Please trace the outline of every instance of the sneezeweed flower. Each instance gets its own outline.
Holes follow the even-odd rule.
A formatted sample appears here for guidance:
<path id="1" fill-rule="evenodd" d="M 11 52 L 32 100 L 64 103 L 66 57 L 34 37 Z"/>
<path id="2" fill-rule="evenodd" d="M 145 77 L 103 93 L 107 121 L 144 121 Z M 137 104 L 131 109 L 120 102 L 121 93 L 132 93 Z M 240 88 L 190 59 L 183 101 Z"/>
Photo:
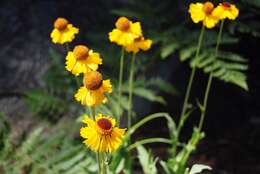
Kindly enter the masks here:
<path id="1" fill-rule="evenodd" d="M 202 21 L 203 25 L 208 28 L 212 28 L 219 22 L 219 18 L 218 17 L 213 15 L 214 7 L 213 3 L 206 1 L 208 2 L 202 3 L 191 3 L 189 7 L 189 12 L 194 23 L 198 23 L 198 22 Z"/>
<path id="2" fill-rule="evenodd" d="M 52 42 L 56 44 L 62 44 L 70 42 L 75 38 L 75 34 L 77 34 L 79 33 L 79 29 L 75 27 L 71 24 L 69 23 L 67 19 L 63 18 L 57 18 L 54 23 L 54 28 L 51 33 Z"/>
<path id="3" fill-rule="evenodd" d="M 140 22 L 134 22 L 134 23 L 127 18 L 125 17 L 120 17 L 116 22 L 115 24 L 116 28 L 112 30 L 113 31 L 109 33 L 109 40 L 121 46 L 126 46 L 134 42 L 134 38 L 135 39 L 141 36 L 142 36 L 142 31 Z"/>
<path id="4" fill-rule="evenodd" d="M 221 19 L 225 19 L 227 18 L 231 20 L 235 20 L 239 14 L 239 11 L 234 4 L 231 4 L 227 2 L 222 2 L 224 3 L 220 3 L 215 9 L 213 13 L 214 16 L 217 16 Z"/>
<path id="5" fill-rule="evenodd" d="M 78 45 L 74 47 L 73 51 L 69 51 L 66 57 L 66 69 L 72 73 L 73 74 L 77 76 L 81 73 L 86 73 L 92 71 L 94 71 L 98 69 L 98 66 L 102 64 L 102 59 L 99 54 L 99 53 L 94 52 L 93 50 L 89 50 L 88 47 L 87 47 L 83 45 Z"/>
<path id="6" fill-rule="evenodd" d="M 138 52 L 141 50 L 146 51 L 150 49 L 151 48 L 152 40 L 148 39 L 144 39 L 144 38 L 145 37 L 141 36 L 137 38 L 136 38 L 133 43 L 130 44 L 125 47 L 126 51 L 129 52 L 137 53 Z"/>
<path id="7" fill-rule="evenodd" d="M 117 127 L 115 127 L 116 123 L 115 119 L 111 117 L 102 115 L 103 114 L 99 114 L 95 119 L 96 120 L 93 120 L 87 117 L 83 119 L 83 123 L 87 124 L 87 126 L 80 129 L 80 134 L 83 138 L 87 139 L 82 142 L 87 145 L 92 151 L 99 152 L 105 152 L 110 153 L 116 150 L 122 144 L 122 140 L 124 136 L 125 132 L 126 129 L 121 129 Z"/>
<path id="8" fill-rule="evenodd" d="M 96 71 L 91 71 L 89 72 L 84 74 L 84 86 L 80 87 L 80 88 L 75 95 L 75 99 L 83 105 L 88 106 L 94 106 L 98 105 L 107 101 L 107 99 L 104 94 L 107 93 L 111 93 L 112 91 L 112 86 L 110 82 L 110 80 L 103 80 L 102 74 Z"/>

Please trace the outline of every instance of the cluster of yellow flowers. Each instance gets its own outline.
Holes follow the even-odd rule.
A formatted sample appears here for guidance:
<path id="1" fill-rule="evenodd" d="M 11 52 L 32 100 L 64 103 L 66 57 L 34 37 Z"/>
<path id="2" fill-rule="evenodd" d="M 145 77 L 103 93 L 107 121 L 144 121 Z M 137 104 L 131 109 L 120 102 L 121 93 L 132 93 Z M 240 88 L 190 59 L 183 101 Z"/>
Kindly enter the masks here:
<path id="1" fill-rule="evenodd" d="M 109 80 L 103 80 L 103 77 L 101 73 L 97 71 L 99 67 L 102 63 L 102 59 L 99 53 L 95 52 L 84 45 L 76 45 L 72 51 L 68 50 L 66 58 L 66 70 L 67 70 L 76 76 L 83 74 L 83 86 L 80 87 L 75 95 L 75 99 L 83 105 L 90 107 L 95 107 L 100 104 L 105 103 L 107 100 L 105 93 L 112 93 L 112 86 Z M 81 136 L 86 139 L 84 142 L 90 149 L 96 152 L 111 152 L 115 150 L 122 144 L 122 140 L 126 129 L 122 129 L 115 127 L 116 123 L 115 119 L 113 117 L 100 114 L 95 118 L 91 119 L 87 116 L 83 121 L 86 125 L 85 127 L 81 128 L 80 133 Z M 54 24 L 54 28 L 50 35 L 52 39 L 53 43 L 62 44 L 71 42 L 75 37 L 75 35 L 79 33 L 79 29 L 70 24 L 67 19 L 63 18 L 57 18 Z"/>
<path id="2" fill-rule="evenodd" d="M 115 24 L 116 28 L 112 30 L 113 31 L 109 33 L 109 40 L 119 45 L 124 47 L 127 52 L 131 52 L 136 53 L 140 51 L 141 50 L 145 51 L 151 48 L 152 40 L 148 39 L 145 39 L 142 33 L 142 30 L 140 22 L 134 22 L 134 23 L 127 18 L 125 17 L 120 17 L 116 22 Z"/>
<path id="3" fill-rule="evenodd" d="M 66 69 L 74 75 L 77 76 L 83 74 L 83 85 L 78 90 L 75 95 L 75 99 L 83 105 L 90 107 L 95 107 L 100 104 L 107 102 L 107 99 L 105 93 L 112 93 L 112 86 L 109 80 L 103 80 L 103 77 L 101 73 L 97 71 L 102 62 L 100 54 L 90 49 L 84 45 L 76 45 L 72 51 L 68 50 L 66 58 Z M 82 137 L 86 139 L 84 142 L 90 149 L 96 152 L 111 152 L 117 149 L 122 144 L 122 140 L 126 130 L 115 127 L 116 123 L 114 117 L 98 114 L 95 118 L 91 119 L 87 116 L 83 121 L 86 125 L 85 127 L 81 128 L 80 133 Z M 109 34 L 109 40 L 123 47 L 127 52 L 131 52 L 135 54 L 141 50 L 145 51 L 150 49 L 152 44 L 152 40 L 144 38 L 140 22 L 133 22 L 125 17 L 119 17 L 115 24 L 115 28 Z M 220 3 L 216 8 L 213 3 L 208 1 L 204 3 L 190 3 L 189 12 L 194 23 L 202 22 L 204 27 L 213 28 L 221 20 L 228 19 L 233 20 L 237 18 L 239 11 L 236 6 L 227 2 Z M 67 44 L 73 41 L 75 35 L 79 33 L 79 29 L 70 24 L 68 20 L 64 18 L 57 18 L 54 23 L 54 28 L 50 35 L 54 44 Z"/>
<path id="4" fill-rule="evenodd" d="M 209 28 L 213 28 L 220 20 L 223 20 L 227 18 L 231 20 L 235 20 L 237 17 L 239 13 L 239 11 L 236 7 L 236 6 L 227 2 L 220 3 L 217 7 L 214 7 L 214 3 L 208 1 L 204 3 L 191 3 L 189 8 L 189 12 L 194 23 L 197 23 L 201 21 L 205 27 Z"/>

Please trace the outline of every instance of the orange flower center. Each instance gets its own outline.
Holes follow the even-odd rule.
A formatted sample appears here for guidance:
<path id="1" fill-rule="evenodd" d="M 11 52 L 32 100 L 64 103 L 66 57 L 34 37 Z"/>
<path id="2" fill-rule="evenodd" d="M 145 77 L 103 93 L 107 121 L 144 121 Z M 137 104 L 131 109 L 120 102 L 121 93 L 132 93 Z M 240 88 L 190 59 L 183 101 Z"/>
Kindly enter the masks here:
<path id="1" fill-rule="evenodd" d="M 144 38 L 141 36 L 140 36 L 134 40 L 135 42 L 142 41 Z"/>
<path id="2" fill-rule="evenodd" d="M 98 120 L 97 123 L 97 124 L 101 129 L 106 130 L 110 130 L 112 128 L 112 124 L 110 120 L 106 118 L 102 118 Z"/>
<path id="3" fill-rule="evenodd" d="M 90 90 L 95 90 L 99 89 L 102 85 L 103 80 L 102 75 L 102 74 L 96 71 L 92 71 L 87 73 L 86 73 L 84 77 L 84 80 L 86 88 Z"/>
<path id="4" fill-rule="evenodd" d="M 59 30 L 61 31 L 67 28 L 68 22 L 65 18 L 57 18 L 54 23 L 54 27 Z"/>
<path id="5" fill-rule="evenodd" d="M 74 47 L 73 52 L 75 56 L 77 59 L 78 60 L 83 60 L 87 58 L 88 56 L 89 51 L 88 47 L 87 47 L 83 45 L 77 45 L 79 46 L 75 46 L 75 49 Z"/>
<path id="6" fill-rule="evenodd" d="M 203 7 L 203 11 L 208 15 L 210 15 L 212 12 L 214 8 L 214 7 L 213 3 L 212 3 L 208 1 L 204 3 Z"/>
<path id="7" fill-rule="evenodd" d="M 223 2 L 222 5 L 224 8 L 230 8 L 231 6 L 231 4 L 227 2 Z"/>
<path id="8" fill-rule="evenodd" d="M 115 25 L 116 25 L 116 28 L 122 31 L 125 31 L 129 29 L 130 27 L 130 21 L 125 17 L 120 17 L 117 21 Z"/>

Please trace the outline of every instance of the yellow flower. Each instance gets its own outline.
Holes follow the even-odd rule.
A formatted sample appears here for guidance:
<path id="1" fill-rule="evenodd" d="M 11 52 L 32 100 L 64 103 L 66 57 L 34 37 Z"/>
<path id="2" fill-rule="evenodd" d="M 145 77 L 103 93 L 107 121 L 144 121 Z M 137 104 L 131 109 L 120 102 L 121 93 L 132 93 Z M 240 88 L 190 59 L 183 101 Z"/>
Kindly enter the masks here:
<path id="1" fill-rule="evenodd" d="M 84 86 L 80 87 L 80 88 L 75 95 L 75 99 L 83 105 L 88 106 L 94 106 L 98 105 L 107 101 L 107 99 L 104 94 L 105 93 L 111 93 L 112 91 L 112 86 L 110 82 L 110 80 L 103 80 L 101 73 L 100 73 L 96 71 L 91 71 L 85 74 L 84 75 Z"/>
<path id="2" fill-rule="evenodd" d="M 79 30 L 79 29 L 75 27 L 71 24 L 69 24 L 68 20 L 67 20 L 64 18 L 57 18 L 55 22 L 54 23 L 54 28 L 51 33 L 52 42 L 56 44 L 63 44 L 69 42 L 70 42 L 75 38 L 75 34 L 78 34 Z"/>
<path id="3" fill-rule="evenodd" d="M 220 19 L 213 15 L 212 14 L 214 10 L 214 5 L 210 2 L 206 1 L 208 2 L 203 3 L 199 3 L 193 4 L 195 3 L 191 3 L 189 7 L 189 12 L 194 23 L 198 23 L 198 22 L 202 21 L 204 26 L 208 28 L 212 28 L 217 24 L 219 20 Z"/>
<path id="4" fill-rule="evenodd" d="M 136 22 L 134 23 L 125 17 L 120 17 L 117 21 L 115 25 L 117 29 L 113 29 L 112 32 L 109 33 L 109 40 L 112 42 L 116 43 L 121 46 L 126 46 L 134 42 L 134 38 L 135 39 L 141 36 L 142 36 L 142 31 L 140 22 Z"/>
<path id="5" fill-rule="evenodd" d="M 116 150 L 122 144 L 122 140 L 124 136 L 126 129 L 121 129 L 117 127 L 115 127 L 116 123 L 115 119 L 111 117 L 107 116 L 102 116 L 104 115 L 100 114 L 95 118 L 95 121 L 87 117 L 83 119 L 83 123 L 87 124 L 87 126 L 80 129 L 80 134 L 83 138 L 87 139 L 82 142 L 87 145 L 92 151 L 99 152 L 105 152 L 110 153 Z"/>
<path id="6" fill-rule="evenodd" d="M 213 15 L 219 17 L 221 19 L 225 19 L 227 18 L 231 20 L 235 20 L 239 14 L 239 10 L 236 7 L 236 6 L 227 2 L 222 2 L 224 3 L 221 3 L 217 6 L 213 12 Z"/>
<path id="7" fill-rule="evenodd" d="M 145 38 L 141 36 L 141 37 L 136 38 L 133 43 L 126 46 L 125 48 L 127 52 L 132 52 L 136 53 L 140 51 L 140 49 L 144 51 L 146 51 L 150 49 L 151 48 L 152 40 L 147 39 L 143 39 Z"/>
<path id="8" fill-rule="evenodd" d="M 102 59 L 101 59 L 99 54 L 95 52 L 92 51 L 94 50 L 89 50 L 86 46 L 82 45 L 78 45 L 73 49 L 73 53 L 72 51 L 69 51 L 66 57 L 66 69 L 71 72 L 75 75 L 77 76 L 81 73 L 86 73 L 90 71 L 94 71 L 98 69 L 98 65 L 101 65 L 102 63 Z"/>

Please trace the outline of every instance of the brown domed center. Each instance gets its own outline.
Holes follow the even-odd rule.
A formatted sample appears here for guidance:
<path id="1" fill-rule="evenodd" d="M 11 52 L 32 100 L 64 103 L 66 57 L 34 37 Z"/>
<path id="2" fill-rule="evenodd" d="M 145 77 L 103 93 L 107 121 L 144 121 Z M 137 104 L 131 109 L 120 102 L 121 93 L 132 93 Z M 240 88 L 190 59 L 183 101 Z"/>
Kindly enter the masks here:
<path id="1" fill-rule="evenodd" d="M 206 2 L 205 2 L 203 6 L 203 10 L 207 15 L 211 14 L 214 8 L 214 7 L 213 3 L 212 3 L 208 1 Z"/>
<path id="2" fill-rule="evenodd" d="M 87 58 L 88 56 L 89 51 L 88 47 L 87 47 L 83 45 L 77 45 L 79 46 L 75 46 L 75 49 L 74 47 L 73 52 L 75 56 L 78 60 L 82 60 Z"/>
<path id="3" fill-rule="evenodd" d="M 102 118 L 97 121 L 97 125 L 102 129 L 106 130 L 110 130 L 112 128 L 112 124 L 110 120 L 106 118 Z"/>
<path id="4" fill-rule="evenodd" d="M 102 85 L 103 80 L 102 75 L 102 74 L 96 71 L 92 71 L 87 73 L 86 73 L 84 77 L 84 80 L 86 88 L 90 90 L 95 90 L 99 89 Z"/>
<path id="5" fill-rule="evenodd" d="M 134 42 L 138 42 L 143 40 L 145 39 L 141 36 L 140 36 L 134 40 L 136 41 Z"/>
<path id="6" fill-rule="evenodd" d="M 59 30 L 63 30 L 67 28 L 68 22 L 65 18 L 57 18 L 54 23 L 54 27 Z"/>
<path id="7" fill-rule="evenodd" d="M 115 24 L 117 29 L 124 31 L 128 30 L 130 27 L 130 21 L 125 17 L 121 17 L 117 20 L 116 24 Z"/>
<path id="8" fill-rule="evenodd" d="M 228 8 L 232 7 L 231 6 L 231 4 L 227 2 L 224 2 L 222 3 L 223 7 Z"/>

